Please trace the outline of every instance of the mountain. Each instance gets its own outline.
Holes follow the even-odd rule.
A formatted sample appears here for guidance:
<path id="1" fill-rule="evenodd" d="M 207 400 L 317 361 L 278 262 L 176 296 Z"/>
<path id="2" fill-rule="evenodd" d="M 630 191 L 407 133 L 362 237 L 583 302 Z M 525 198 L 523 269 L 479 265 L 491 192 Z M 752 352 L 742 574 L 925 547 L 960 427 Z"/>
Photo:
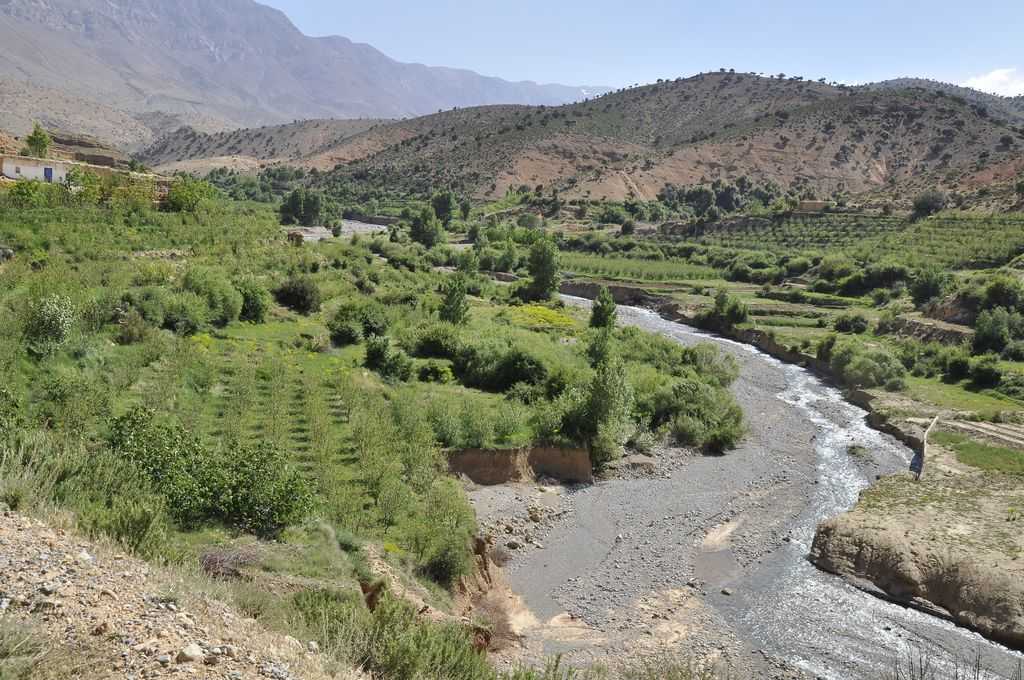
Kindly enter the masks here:
<path id="1" fill-rule="evenodd" d="M 711 73 L 624 90 L 581 103 L 556 107 L 494 106 L 449 111 L 410 120 L 383 123 L 310 150 L 287 163 L 328 171 L 322 182 L 362 183 L 422 194 L 444 185 L 485 200 L 501 196 L 510 187 L 542 185 L 560 191 L 564 198 L 653 199 L 667 184 L 688 185 L 744 176 L 825 197 L 835 194 L 884 197 L 905 202 L 927 187 L 966 192 L 1009 183 L 1024 175 L 1024 128 L 1017 128 L 967 100 L 920 88 L 854 88 L 736 73 Z M 256 133 L 239 131 L 239 139 Z"/>
<path id="2" fill-rule="evenodd" d="M 936 92 L 941 92 L 949 96 L 960 98 L 971 103 L 984 107 L 996 115 L 1018 124 L 1024 124 L 1024 95 L 1013 97 L 1006 97 L 987 93 L 963 86 L 927 79 L 906 77 L 873 83 L 863 86 L 864 89 L 872 90 L 889 89 L 920 89 Z"/>
<path id="3" fill-rule="evenodd" d="M 467 71 L 396 62 L 372 47 L 340 37 L 313 38 L 303 35 L 280 11 L 245 0 L 0 0 L 0 42 L 4 47 L 0 78 L 34 88 L 48 88 L 113 110 L 132 112 L 150 131 L 151 138 L 167 131 L 156 124 L 203 122 L 207 130 L 288 122 L 307 118 L 406 117 L 452 108 L 495 103 L 550 105 L 580 100 L 592 93 L 581 88 L 506 81 Z M 42 104 L 28 113 L 45 119 L 47 107 Z"/>

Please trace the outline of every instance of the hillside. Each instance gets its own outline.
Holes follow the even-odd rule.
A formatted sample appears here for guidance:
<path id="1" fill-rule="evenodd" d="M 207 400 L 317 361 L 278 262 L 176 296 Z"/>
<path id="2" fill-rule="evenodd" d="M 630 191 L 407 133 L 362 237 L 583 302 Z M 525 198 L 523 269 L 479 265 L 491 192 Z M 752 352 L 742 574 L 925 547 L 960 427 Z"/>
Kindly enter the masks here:
<path id="1" fill-rule="evenodd" d="M 349 162 L 334 178 L 358 178 L 418 193 L 443 184 L 484 199 L 503 195 L 508 187 L 523 185 L 557 188 L 567 197 L 623 199 L 631 194 L 650 200 L 667 184 L 685 185 L 745 175 L 754 180 L 768 180 L 822 197 L 835 194 L 903 196 L 931 187 L 970 192 L 986 187 L 1007 185 L 1024 171 L 1021 130 L 996 119 L 965 100 L 920 89 L 857 90 L 794 80 L 779 80 L 743 74 L 715 73 L 630 89 L 578 104 L 559 107 L 487 107 L 446 112 L 374 128 L 307 158 L 305 163 L 326 169 L 336 162 Z"/>
<path id="2" fill-rule="evenodd" d="M 46 119 L 52 109 L 77 109 L 82 98 L 96 111 L 80 113 L 82 121 L 103 121 L 115 129 L 104 135 L 101 130 L 88 131 L 122 143 L 149 142 L 158 111 L 175 122 L 174 127 L 198 121 L 211 122 L 203 129 L 220 129 L 321 117 L 396 117 L 417 115 L 454 107 L 496 103 L 559 104 L 584 98 L 586 92 L 579 88 L 506 81 L 465 71 L 396 62 L 372 47 L 339 37 L 313 38 L 303 35 L 282 13 L 249 0 L 191 0 L 169 3 L 158 0 L 9 0 L 0 4 L 0 44 L 5 45 L 0 77 L 24 86 L 17 105 L 0 124 L 17 132 L 33 119 Z M 54 103 L 35 100 L 38 87 L 64 92 L 70 98 Z M 85 129 L 85 124 L 72 120 L 75 129 Z"/>
<path id="3" fill-rule="evenodd" d="M 934 80 L 918 78 L 899 78 L 866 85 L 864 88 L 869 90 L 918 88 L 947 94 L 987 108 L 995 115 L 1000 116 L 1017 123 L 1024 123 L 1024 95 L 1013 97 L 1004 97 L 983 92 L 970 88 Z"/>
<path id="4" fill-rule="evenodd" d="M 320 150 L 337 147 L 347 139 L 374 128 L 383 122 L 375 119 L 351 120 L 310 120 L 283 125 L 210 133 L 201 132 L 189 127 L 182 128 L 156 142 L 141 155 L 146 165 L 167 172 L 181 171 L 203 173 L 219 167 L 226 167 L 242 171 L 251 170 L 268 163 L 295 164 Z"/>

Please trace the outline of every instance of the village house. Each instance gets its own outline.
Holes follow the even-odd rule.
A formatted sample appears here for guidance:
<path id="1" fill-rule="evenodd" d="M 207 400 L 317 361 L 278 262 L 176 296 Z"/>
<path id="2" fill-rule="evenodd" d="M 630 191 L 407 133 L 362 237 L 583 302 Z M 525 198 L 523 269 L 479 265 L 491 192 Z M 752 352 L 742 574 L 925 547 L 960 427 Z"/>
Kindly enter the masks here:
<path id="1" fill-rule="evenodd" d="M 65 183 L 69 168 L 79 164 L 68 161 L 53 159 L 42 159 L 18 156 L 2 156 L 0 160 L 0 172 L 6 179 L 17 180 L 21 179 L 42 181 L 48 183 Z"/>

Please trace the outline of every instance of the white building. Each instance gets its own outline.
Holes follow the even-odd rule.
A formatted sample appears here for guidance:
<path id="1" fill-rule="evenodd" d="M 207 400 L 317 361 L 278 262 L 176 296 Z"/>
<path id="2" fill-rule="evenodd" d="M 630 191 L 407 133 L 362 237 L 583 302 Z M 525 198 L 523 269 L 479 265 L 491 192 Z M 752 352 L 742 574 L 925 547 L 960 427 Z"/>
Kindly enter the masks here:
<path id="1" fill-rule="evenodd" d="M 0 161 L 0 174 L 9 179 L 16 180 L 20 179 L 35 180 L 50 183 L 64 183 L 66 179 L 69 168 L 77 164 L 71 162 L 52 159 L 41 159 L 17 156 L 1 156 Z"/>

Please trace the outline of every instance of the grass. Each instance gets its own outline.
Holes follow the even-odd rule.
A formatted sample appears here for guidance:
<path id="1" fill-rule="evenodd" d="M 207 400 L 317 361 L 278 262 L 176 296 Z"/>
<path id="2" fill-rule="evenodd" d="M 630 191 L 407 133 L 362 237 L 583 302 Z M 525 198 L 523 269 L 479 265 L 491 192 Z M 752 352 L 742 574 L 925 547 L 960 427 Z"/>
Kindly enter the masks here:
<path id="1" fill-rule="evenodd" d="M 997 472 L 1018 475 L 1024 475 L 1024 452 L 990 445 L 973 440 L 961 434 L 949 432 L 936 432 L 931 435 L 932 442 L 953 450 L 958 461 L 966 465 L 989 472 Z"/>

